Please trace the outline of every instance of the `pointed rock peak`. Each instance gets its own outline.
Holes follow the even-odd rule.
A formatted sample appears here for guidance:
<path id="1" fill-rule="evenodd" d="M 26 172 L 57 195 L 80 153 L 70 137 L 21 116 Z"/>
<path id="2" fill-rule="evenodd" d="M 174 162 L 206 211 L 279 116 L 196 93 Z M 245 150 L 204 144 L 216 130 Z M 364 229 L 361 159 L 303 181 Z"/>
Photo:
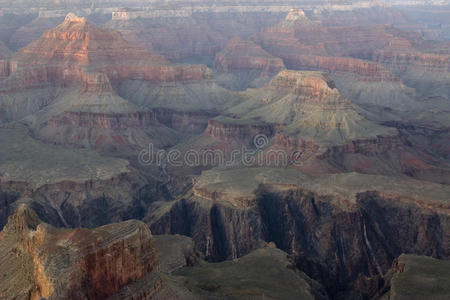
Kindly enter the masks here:
<path id="1" fill-rule="evenodd" d="M 281 27 L 285 27 L 306 26 L 312 26 L 316 24 L 316 23 L 312 21 L 308 18 L 303 10 L 298 8 L 299 9 L 292 8 L 287 15 L 284 20 L 280 23 Z"/>
<path id="2" fill-rule="evenodd" d="M 308 96 L 317 96 L 326 94 L 328 95 L 335 94 L 339 94 L 339 92 L 335 87 L 335 83 L 329 78 L 328 74 L 320 72 L 312 71 L 305 71 L 283 70 L 276 76 L 272 80 L 268 85 L 272 87 L 278 89 L 288 90 L 292 93 L 297 94 L 304 94 Z"/>
<path id="3" fill-rule="evenodd" d="M 68 24 L 73 23 L 86 23 L 86 19 L 83 17 L 79 17 L 77 16 L 73 13 L 68 13 L 64 21 L 64 23 Z"/>
<path id="4" fill-rule="evenodd" d="M 25 204 L 21 203 L 18 207 L 13 215 L 8 218 L 8 222 L 5 228 L 11 231 L 12 230 L 18 232 L 23 232 L 29 230 L 36 230 L 37 226 L 42 222 L 34 211 L 29 207 Z"/>
<path id="5" fill-rule="evenodd" d="M 89 25 L 84 17 L 79 17 L 72 13 L 68 13 L 65 19 L 62 23 L 52 30 L 50 28 L 50 32 L 54 30 L 59 31 L 67 32 L 74 31 L 84 31 L 88 30 L 88 25 Z"/>
<path id="6" fill-rule="evenodd" d="M 299 21 L 304 20 L 309 21 L 309 20 L 305 13 L 302 9 L 298 8 L 291 8 L 289 12 L 285 19 L 287 21 Z"/>

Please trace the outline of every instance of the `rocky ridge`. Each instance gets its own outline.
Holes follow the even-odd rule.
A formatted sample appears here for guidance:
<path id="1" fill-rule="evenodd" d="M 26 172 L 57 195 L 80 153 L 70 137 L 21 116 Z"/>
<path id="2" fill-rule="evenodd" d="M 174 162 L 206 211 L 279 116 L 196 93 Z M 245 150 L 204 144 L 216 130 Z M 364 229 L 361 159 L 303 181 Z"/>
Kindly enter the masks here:
<path id="1" fill-rule="evenodd" d="M 355 173 L 328 175 L 314 179 L 297 171 L 263 168 L 249 168 L 207 171 L 194 186 L 193 195 L 187 195 L 182 199 L 166 205 L 155 204 L 146 218 L 153 232 L 166 233 L 181 233 L 193 236 L 198 250 L 204 253 L 212 260 L 230 259 L 244 255 L 256 247 L 259 240 L 272 241 L 281 249 L 293 255 L 298 267 L 311 277 L 323 283 L 331 297 L 370 297 L 383 288 L 382 277 L 389 269 L 393 260 L 403 252 L 414 253 L 444 259 L 448 256 L 448 214 L 447 187 L 442 185 L 432 186 L 425 182 L 416 181 L 412 182 L 398 180 L 391 177 L 359 174 Z M 436 223 L 436 215 L 440 221 Z"/>

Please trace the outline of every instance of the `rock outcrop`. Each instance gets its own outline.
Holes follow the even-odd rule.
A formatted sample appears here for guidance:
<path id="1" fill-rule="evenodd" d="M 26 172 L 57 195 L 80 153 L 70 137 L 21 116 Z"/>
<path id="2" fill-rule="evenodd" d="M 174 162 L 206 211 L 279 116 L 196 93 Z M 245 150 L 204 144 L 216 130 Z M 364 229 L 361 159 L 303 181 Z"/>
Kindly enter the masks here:
<path id="1" fill-rule="evenodd" d="M 448 255 L 449 235 L 449 220 L 447 195 L 449 187 L 416 180 L 401 180 L 390 177 L 366 175 L 356 173 L 329 175 L 313 179 L 294 170 L 276 170 L 265 168 L 249 168 L 209 171 L 202 176 L 195 187 L 193 197 L 189 196 L 167 206 L 155 205 L 146 219 L 153 231 L 161 233 L 178 233 L 192 236 L 196 242 L 196 248 L 212 260 L 221 260 L 239 257 L 257 247 L 257 241 L 261 239 L 275 243 L 277 247 L 293 255 L 298 267 L 309 276 L 323 284 L 331 297 L 370 297 L 383 288 L 383 274 L 389 270 L 394 259 L 402 253 L 413 253 L 445 259 Z"/>
<path id="2" fill-rule="evenodd" d="M 392 267 L 386 275 L 387 284 L 389 291 L 383 296 L 393 300 L 406 299 L 421 299 L 429 297 L 439 299 L 446 299 L 450 293 L 449 285 L 450 283 L 448 269 L 449 271 L 450 262 L 447 260 L 440 260 L 431 257 L 407 254 L 403 254 L 394 260 Z"/>
<path id="3" fill-rule="evenodd" d="M 4 274 L 2 282 L 6 283 L 26 285 L 15 281 L 26 280 L 27 290 L 9 290 L 6 298 L 25 297 L 32 299 L 46 298 L 51 299 L 103 299 L 118 292 L 121 287 L 134 281 L 138 280 L 150 272 L 158 270 L 157 253 L 151 233 L 145 224 L 137 221 L 129 221 L 122 223 L 111 224 L 90 230 L 84 229 L 76 229 L 72 230 L 58 229 L 42 222 L 32 210 L 22 204 L 9 219 L 8 223 L 1 232 L 0 243 L 3 249 L 2 254 L 15 253 L 13 261 L 2 261 L 2 270 L 5 270 L 13 264 L 20 261 L 26 269 L 17 269 L 8 274 Z M 32 272 L 26 274 L 27 269 Z"/>
<path id="4" fill-rule="evenodd" d="M 65 86 L 81 82 L 85 68 L 89 68 L 89 72 L 96 72 L 105 73 L 111 81 L 115 83 L 132 79 L 142 79 L 153 82 L 178 81 L 189 81 L 203 79 L 207 73 L 207 68 L 201 65 L 181 66 L 170 65 L 163 57 L 134 46 L 130 46 L 123 38 L 119 32 L 100 28 L 90 24 L 83 18 L 80 18 L 70 13 L 62 23 L 53 29 L 45 31 L 41 38 L 22 49 L 14 56 L 14 60 L 18 62 L 19 67 L 27 73 L 32 73 L 26 78 L 22 78 L 25 87 L 31 83 L 50 83 Z"/>
<path id="5" fill-rule="evenodd" d="M 353 140 L 373 138 L 379 136 L 396 136 L 395 130 L 380 126 L 365 119 L 357 113 L 356 106 L 340 94 L 333 81 L 325 74 L 318 72 L 283 70 L 276 76 L 263 88 L 243 92 L 243 96 L 248 100 L 226 111 L 242 122 L 262 122 L 280 125 L 278 133 L 304 140 L 309 140 L 321 146 L 341 145 Z"/>
<path id="6" fill-rule="evenodd" d="M 2 129 L 0 164 L 0 227 L 4 226 L 8 217 L 20 203 L 26 203 L 33 208 L 42 220 L 55 226 L 78 227 L 95 227 L 132 218 L 140 218 L 144 207 L 154 199 L 164 199 L 164 189 L 157 184 L 147 185 L 147 180 L 130 169 L 128 161 L 120 159 L 103 157 L 92 151 L 84 149 L 68 149 L 61 146 L 51 145 L 35 140 L 28 136 L 26 131 L 19 130 Z"/>

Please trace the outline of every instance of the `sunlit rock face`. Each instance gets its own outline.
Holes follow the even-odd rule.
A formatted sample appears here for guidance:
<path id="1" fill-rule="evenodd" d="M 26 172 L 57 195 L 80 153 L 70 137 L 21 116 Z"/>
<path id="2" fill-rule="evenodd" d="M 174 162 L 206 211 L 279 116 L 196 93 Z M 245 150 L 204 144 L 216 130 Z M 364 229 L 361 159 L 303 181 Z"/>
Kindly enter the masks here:
<path id="1" fill-rule="evenodd" d="M 204 78 L 207 73 L 206 67 L 200 65 L 184 66 L 172 66 L 162 57 L 130 45 L 124 40 L 119 32 L 100 28 L 90 24 L 83 18 L 79 18 L 73 14 L 68 14 L 63 23 L 52 29 L 45 31 L 41 38 L 19 51 L 14 57 L 14 61 L 17 61 L 20 71 L 15 75 L 27 86 L 48 83 L 57 84 L 65 86 L 81 82 L 84 70 L 105 73 L 112 82 L 120 82 L 127 79 L 142 79 L 153 82 L 180 81 L 198 80 Z"/>
<path id="2" fill-rule="evenodd" d="M 2 231 L 0 237 L 2 248 L 15 251 L 17 255 L 10 261 L 3 261 L 2 266 L 7 269 L 11 264 L 22 263 L 25 269 L 16 270 L 5 279 L 12 284 L 19 285 L 23 289 L 9 290 L 8 297 L 22 297 L 26 295 L 31 299 L 45 298 L 50 299 L 103 299 L 118 292 L 121 287 L 129 283 L 140 279 L 148 273 L 158 270 L 157 254 L 152 236 L 148 228 L 142 222 L 134 221 L 112 224 L 90 230 L 84 229 L 57 229 L 39 220 L 34 211 L 22 204 L 9 219 L 8 223 Z"/>

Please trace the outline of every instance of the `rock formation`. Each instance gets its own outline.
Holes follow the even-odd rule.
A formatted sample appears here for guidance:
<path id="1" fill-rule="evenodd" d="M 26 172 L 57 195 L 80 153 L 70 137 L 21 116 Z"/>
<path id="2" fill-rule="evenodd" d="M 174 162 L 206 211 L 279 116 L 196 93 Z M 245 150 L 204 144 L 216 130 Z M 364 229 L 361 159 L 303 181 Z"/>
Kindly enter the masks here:
<path id="1" fill-rule="evenodd" d="M 89 67 L 90 71 L 105 73 L 112 82 L 120 82 L 126 79 L 134 79 L 138 78 L 150 81 L 185 81 L 202 79 L 205 75 L 206 68 L 201 66 L 170 66 L 164 58 L 128 44 L 122 37 L 119 32 L 99 28 L 86 22 L 85 18 L 80 18 L 72 14 L 68 14 L 64 22 L 53 29 L 45 31 L 41 38 L 18 52 L 13 58 L 26 68 L 44 68 L 48 78 L 37 78 L 36 80 L 45 80 L 66 85 L 81 81 L 83 69 Z"/>
<path id="2" fill-rule="evenodd" d="M 447 297 L 445 268 L 450 252 L 449 186 L 450 180 L 449 55 L 447 7 L 390 7 L 377 1 L 264 1 L 153 1 L 129 0 L 125 9 L 117 7 L 117 1 L 10 1 L 0 0 L 0 230 L 0 298 L 53 299 L 209 299 L 213 298 L 362 299 Z M 433 279 L 426 282 L 418 273 Z"/>
<path id="3" fill-rule="evenodd" d="M 21 205 L 9 219 L 8 223 L 1 232 L 0 241 L 4 255 L 8 256 L 9 260 L 2 260 L 2 270 L 10 269 L 11 273 L 3 274 L 2 284 L 11 284 L 4 295 L 6 298 L 24 297 L 31 299 L 45 298 L 50 299 L 102 299 L 118 292 L 121 287 L 139 279 L 149 273 L 158 269 L 157 253 L 152 236 L 148 228 L 143 223 L 136 221 L 112 224 L 90 230 L 84 229 L 57 229 L 40 221 L 36 214 L 26 206 Z M 22 264 L 23 269 L 14 267 Z"/>
<path id="4" fill-rule="evenodd" d="M 392 267 L 386 275 L 388 282 L 389 290 L 386 295 L 391 299 L 420 299 L 428 297 L 432 297 L 438 299 L 445 299 L 450 292 L 448 287 L 450 282 L 448 271 L 449 264 L 448 260 L 440 260 L 430 257 L 406 254 L 402 254 L 398 258 L 394 260 Z"/>
<path id="5" fill-rule="evenodd" d="M 121 153 L 145 147 L 150 143 L 154 143 L 158 147 L 167 145 L 170 139 L 177 141 L 177 134 L 157 121 L 155 112 L 144 108 L 140 108 L 117 95 L 113 89 L 107 76 L 102 73 L 91 73 L 83 72 L 81 91 L 73 90 L 66 93 L 58 99 L 57 103 L 48 106 L 38 113 L 24 120 L 33 127 L 35 136 L 43 140 L 65 145 L 74 145 Z"/>
<path id="6" fill-rule="evenodd" d="M 339 87 L 346 96 L 358 103 L 372 110 L 383 121 L 401 118 L 410 121 L 410 116 L 426 109 L 421 122 L 433 123 L 432 110 L 445 110 L 443 102 L 435 102 L 435 109 L 427 108 L 417 100 L 433 93 L 433 99 L 448 99 L 448 54 L 445 49 L 449 46 L 443 42 L 429 43 L 416 33 L 402 31 L 388 25 L 380 25 L 356 26 L 330 24 L 327 15 L 316 14 L 314 22 L 308 20 L 305 14 L 294 10 L 279 24 L 265 29 L 253 39 L 272 55 L 282 58 L 287 68 L 294 69 L 310 69 L 327 71 L 333 74 Z M 384 112 L 385 108 L 391 109 L 392 113 Z M 365 23 L 361 21 L 357 24 Z"/>
<path id="7" fill-rule="evenodd" d="M 153 232 L 186 234 L 194 237 L 197 249 L 205 254 L 212 260 L 230 259 L 244 255 L 256 247 L 259 239 L 273 242 L 280 248 L 294 256 L 298 267 L 311 277 L 322 282 L 333 297 L 369 297 L 383 288 L 382 277 L 389 269 L 393 260 L 403 252 L 427 255 L 443 259 L 448 255 L 448 238 L 449 222 L 447 194 L 449 187 L 421 181 L 404 181 L 384 176 L 364 175 L 355 173 L 328 175 L 314 179 L 296 171 L 264 168 L 248 168 L 207 171 L 194 187 L 194 195 L 163 206 L 153 205 L 151 215 L 160 217 L 147 219 Z"/>
<path id="8" fill-rule="evenodd" d="M 334 83 L 329 77 L 318 72 L 307 72 L 284 70 L 272 79 L 268 85 L 260 89 L 245 91 L 245 97 L 249 100 L 227 111 L 238 119 L 243 119 L 248 121 L 255 120 L 263 120 L 267 123 L 283 125 L 278 132 L 293 137 L 297 137 L 303 140 L 310 140 L 319 145 L 336 145 L 351 140 L 374 138 L 378 136 L 396 136 L 395 130 L 381 127 L 366 120 L 359 115 L 351 102 L 343 97 L 336 88 Z"/>

